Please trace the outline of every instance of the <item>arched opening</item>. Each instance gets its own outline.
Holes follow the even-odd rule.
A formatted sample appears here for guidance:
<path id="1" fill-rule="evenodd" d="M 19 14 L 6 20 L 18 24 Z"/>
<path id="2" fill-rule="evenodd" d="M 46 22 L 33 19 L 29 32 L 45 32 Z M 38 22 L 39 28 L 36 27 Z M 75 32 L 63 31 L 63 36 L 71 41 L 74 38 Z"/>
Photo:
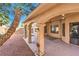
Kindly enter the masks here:
<path id="1" fill-rule="evenodd" d="M 53 54 L 51 52 L 54 48 L 55 46 L 52 46 L 56 43 L 57 46 L 57 43 L 59 43 L 58 46 L 59 48 L 60 43 L 59 42 L 61 41 L 55 41 L 53 45 L 52 42 L 53 42 L 52 39 L 56 40 L 54 39 L 58 39 L 65 42 L 69 44 L 70 43 L 70 39 L 74 39 L 70 37 L 73 35 L 71 35 L 71 31 L 72 29 L 74 27 L 69 25 L 71 24 L 69 23 L 75 22 L 79 22 L 79 19 L 78 21 L 79 18 L 78 19 L 79 14 L 79 12 L 78 14 L 79 10 L 78 5 L 74 5 L 72 4 L 70 5 L 66 4 L 68 5 L 62 4 L 59 5 L 55 7 L 57 8 L 52 8 L 47 11 L 44 12 L 46 13 L 39 14 L 40 18 L 38 16 L 36 17 L 37 19 L 37 23 L 39 23 L 40 24 L 38 30 L 38 34 L 39 32 L 38 37 L 38 42 L 37 46 L 38 44 L 40 54 L 43 55 L 44 51 L 44 48 L 46 51 L 45 50 L 46 54 L 48 53 Z M 45 48 L 44 47 L 44 34 L 46 34 L 52 38 L 45 38 Z M 75 30 L 79 31 L 79 28 L 77 23 L 75 26 L 77 25 L 78 28 Z M 42 27 L 42 24 L 46 24 L 45 28 L 43 25 Z M 48 39 L 50 39 L 50 41 L 46 41 Z M 71 27 L 72 27 L 71 29 L 70 27 Z"/>
<path id="2" fill-rule="evenodd" d="M 47 35 L 54 38 L 60 39 L 69 44 L 69 43 L 79 45 L 79 31 L 78 33 L 79 29 L 79 19 L 78 15 L 79 17 L 79 12 L 72 12 L 74 13 L 69 13 L 61 15 L 59 15 L 50 19 L 47 23 L 46 21 L 47 25 Z M 74 35 L 73 32 L 73 28 L 75 27 L 74 31 L 76 31 Z M 71 24 L 72 24 L 72 25 L 71 26 Z M 72 36 L 73 36 L 73 37 L 72 38 Z"/>
<path id="3" fill-rule="evenodd" d="M 31 22 L 27 24 L 26 26 L 27 28 L 26 29 L 27 33 L 26 31 L 27 36 L 26 39 L 24 39 L 28 45 L 34 53 L 38 53 L 36 52 L 37 50 L 37 29 L 38 31 L 37 27 L 37 23 L 33 22 Z"/>
<path id="4" fill-rule="evenodd" d="M 30 24 L 31 28 L 31 35 L 32 43 L 36 43 L 37 41 L 37 23 L 34 23 L 34 22 Z"/>
<path id="5" fill-rule="evenodd" d="M 48 22 L 45 23 L 47 28 L 46 27 L 44 31 L 46 30 L 47 31 L 47 33 L 45 33 L 47 35 L 45 36 L 45 51 L 47 56 L 48 54 L 53 54 L 52 52 L 49 51 L 52 51 L 52 49 L 54 49 L 54 45 L 52 45 L 56 43 L 56 44 L 60 44 L 61 41 L 63 42 L 63 41 L 69 44 L 76 44 L 77 45 L 79 44 L 79 12 L 69 13 L 63 15 L 59 15 L 55 17 L 50 19 Z M 73 31 L 72 30 L 73 30 L 73 28 L 75 28 L 75 30 L 74 31 L 76 31 L 76 33 L 74 34 L 75 37 L 72 37 L 73 34 Z M 58 41 L 55 41 L 56 39 L 58 39 Z M 72 24 L 72 26 L 70 26 Z M 71 42 L 72 40 L 73 42 Z M 75 38 L 75 37 L 77 37 Z M 56 42 L 57 42 L 57 43 Z M 58 42 L 59 42 L 59 43 Z M 50 49 L 51 48 L 51 49 Z"/>

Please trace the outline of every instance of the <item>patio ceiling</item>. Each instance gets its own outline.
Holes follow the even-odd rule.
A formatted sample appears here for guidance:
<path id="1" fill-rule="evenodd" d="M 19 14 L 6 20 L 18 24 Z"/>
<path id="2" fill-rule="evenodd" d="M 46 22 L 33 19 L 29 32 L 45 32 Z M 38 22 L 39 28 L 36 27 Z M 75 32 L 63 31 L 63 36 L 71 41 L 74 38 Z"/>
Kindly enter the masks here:
<path id="1" fill-rule="evenodd" d="M 24 23 L 28 21 L 37 16 L 45 12 L 51 8 L 52 8 L 56 5 L 58 4 L 54 3 L 49 3 L 51 4 L 47 3 L 46 4 L 44 3 L 42 4 L 40 4 L 34 11 L 29 14 L 24 22 Z"/>
<path id="2" fill-rule="evenodd" d="M 30 20 L 37 20 L 35 19 L 36 17 L 38 21 L 36 22 L 38 23 L 46 23 L 47 22 L 54 17 L 55 17 L 59 15 L 67 14 L 68 13 L 79 12 L 79 4 L 75 4 L 71 3 L 73 4 L 67 3 L 68 4 L 65 3 L 63 4 L 40 4 L 40 6 L 35 9 L 31 14 L 29 14 L 25 22 L 25 23 Z M 39 18 L 39 16 L 40 16 L 40 17 Z M 43 22 L 41 22 L 41 21 L 42 21 Z"/>
<path id="3" fill-rule="evenodd" d="M 56 6 L 56 7 L 51 9 L 48 11 L 47 11 L 41 15 L 40 14 L 40 19 L 39 17 L 37 23 L 46 23 L 47 22 L 51 19 L 59 15 L 67 14 L 72 13 L 79 12 L 79 4 L 75 4 L 71 3 L 73 4 L 60 4 Z M 42 21 L 43 22 L 41 22 L 41 21 Z"/>

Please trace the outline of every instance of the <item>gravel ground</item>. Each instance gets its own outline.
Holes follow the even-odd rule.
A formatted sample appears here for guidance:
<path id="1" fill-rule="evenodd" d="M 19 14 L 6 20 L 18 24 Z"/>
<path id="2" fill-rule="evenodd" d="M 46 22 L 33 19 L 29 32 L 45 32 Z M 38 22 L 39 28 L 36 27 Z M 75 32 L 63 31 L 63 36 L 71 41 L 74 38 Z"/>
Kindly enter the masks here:
<path id="1" fill-rule="evenodd" d="M 23 39 L 23 32 L 24 34 L 23 29 L 20 29 L 14 33 L 11 37 L 11 38 L 6 41 L 3 46 L 0 47 L 0 56 L 34 56 L 34 54 L 30 49 Z"/>

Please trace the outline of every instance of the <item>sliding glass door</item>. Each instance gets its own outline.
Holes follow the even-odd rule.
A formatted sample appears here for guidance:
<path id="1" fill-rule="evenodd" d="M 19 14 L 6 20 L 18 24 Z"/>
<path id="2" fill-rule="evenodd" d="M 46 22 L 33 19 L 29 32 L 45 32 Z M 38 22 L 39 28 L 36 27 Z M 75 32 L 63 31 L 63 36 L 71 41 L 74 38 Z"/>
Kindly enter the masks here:
<path id="1" fill-rule="evenodd" d="M 79 45 L 79 22 L 72 22 L 74 23 L 70 23 L 70 43 L 74 44 Z"/>

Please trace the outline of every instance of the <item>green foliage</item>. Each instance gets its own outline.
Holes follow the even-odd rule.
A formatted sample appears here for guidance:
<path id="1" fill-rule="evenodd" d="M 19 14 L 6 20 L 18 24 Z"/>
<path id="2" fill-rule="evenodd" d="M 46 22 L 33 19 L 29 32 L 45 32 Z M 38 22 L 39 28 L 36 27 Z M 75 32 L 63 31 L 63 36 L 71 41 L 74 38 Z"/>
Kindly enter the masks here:
<path id="1" fill-rule="evenodd" d="M 26 15 L 26 16 L 38 6 L 39 4 L 36 6 L 35 6 L 31 3 L 21 3 L 17 4 L 17 2 L 14 7 L 14 9 L 17 9 L 18 8 L 22 10 L 22 15 Z"/>
<path id="2" fill-rule="evenodd" d="M 8 16 L 4 14 L 0 14 L 0 22 L 1 26 L 4 25 L 8 24 L 9 22 L 9 17 Z"/>
<path id="3" fill-rule="evenodd" d="M 10 12 L 14 12 L 14 10 L 19 8 L 20 10 L 21 8 L 22 14 L 22 15 L 26 16 L 32 11 L 40 4 L 37 4 L 37 6 L 33 5 L 35 3 L 0 3 L 0 24 L 5 25 L 9 23 L 9 16 Z"/>
<path id="4" fill-rule="evenodd" d="M 9 15 L 9 10 L 6 8 L 11 6 L 10 5 L 9 3 L 6 4 L 2 3 L 4 4 L 0 4 L 0 26 L 5 25 L 9 23 L 9 18 L 8 13 Z"/>

